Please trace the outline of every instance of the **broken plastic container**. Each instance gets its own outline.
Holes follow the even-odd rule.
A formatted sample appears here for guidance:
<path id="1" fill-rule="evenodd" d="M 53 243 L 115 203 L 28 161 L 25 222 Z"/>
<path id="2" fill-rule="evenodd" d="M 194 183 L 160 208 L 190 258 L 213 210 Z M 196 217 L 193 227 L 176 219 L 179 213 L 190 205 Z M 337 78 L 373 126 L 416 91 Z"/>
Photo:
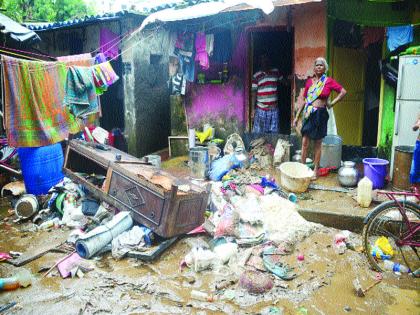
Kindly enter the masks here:
<path id="1" fill-rule="evenodd" d="M 31 273 L 27 270 L 23 269 L 14 276 L 9 278 L 0 278 L 0 290 L 4 291 L 15 290 L 21 287 L 26 287 L 32 284 L 32 277 Z"/>

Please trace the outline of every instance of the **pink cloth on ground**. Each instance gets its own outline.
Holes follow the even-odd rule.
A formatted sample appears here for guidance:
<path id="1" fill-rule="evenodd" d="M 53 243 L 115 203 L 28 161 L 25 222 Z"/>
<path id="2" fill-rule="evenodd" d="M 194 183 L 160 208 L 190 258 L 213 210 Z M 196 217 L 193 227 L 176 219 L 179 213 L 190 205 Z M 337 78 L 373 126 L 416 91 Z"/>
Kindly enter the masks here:
<path id="1" fill-rule="evenodd" d="M 206 70 L 209 68 L 209 58 L 208 54 L 206 50 L 206 37 L 205 33 L 199 31 L 196 35 L 195 41 L 196 55 L 195 59 L 197 62 L 198 60 L 201 67 Z"/>

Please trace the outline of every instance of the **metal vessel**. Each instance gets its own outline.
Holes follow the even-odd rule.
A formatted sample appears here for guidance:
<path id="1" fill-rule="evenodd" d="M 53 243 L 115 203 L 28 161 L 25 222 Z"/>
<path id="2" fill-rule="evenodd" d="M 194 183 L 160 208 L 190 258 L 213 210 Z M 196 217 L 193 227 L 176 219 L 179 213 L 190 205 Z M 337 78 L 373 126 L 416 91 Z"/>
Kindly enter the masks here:
<path id="1" fill-rule="evenodd" d="M 340 168 L 338 172 L 338 178 L 339 182 L 342 186 L 349 187 L 353 187 L 357 185 L 359 174 L 356 168 L 355 167 L 355 162 L 349 161 L 345 161 L 343 167 Z"/>

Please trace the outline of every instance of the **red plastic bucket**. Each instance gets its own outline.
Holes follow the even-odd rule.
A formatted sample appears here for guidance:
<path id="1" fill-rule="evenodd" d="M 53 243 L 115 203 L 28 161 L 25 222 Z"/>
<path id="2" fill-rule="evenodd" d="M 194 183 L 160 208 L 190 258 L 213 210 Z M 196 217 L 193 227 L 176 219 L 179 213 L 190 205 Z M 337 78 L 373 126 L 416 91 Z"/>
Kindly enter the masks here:
<path id="1" fill-rule="evenodd" d="M 371 187 L 374 189 L 379 189 L 384 187 L 385 182 L 385 178 L 387 174 L 387 167 L 389 163 L 387 160 L 376 158 L 365 158 L 364 160 L 363 158 L 364 171 L 364 175 L 368 177 L 372 182 L 373 186 Z"/>

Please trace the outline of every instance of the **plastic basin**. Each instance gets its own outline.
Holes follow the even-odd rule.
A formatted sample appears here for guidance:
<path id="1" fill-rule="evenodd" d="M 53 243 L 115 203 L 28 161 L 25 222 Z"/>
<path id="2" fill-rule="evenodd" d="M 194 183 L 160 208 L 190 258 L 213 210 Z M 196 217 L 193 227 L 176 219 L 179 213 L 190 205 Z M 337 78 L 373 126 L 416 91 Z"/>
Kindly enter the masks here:
<path id="1" fill-rule="evenodd" d="M 289 191 L 297 193 L 301 193 L 307 191 L 309 185 L 314 172 L 307 166 L 298 162 L 286 162 L 281 164 L 278 168 L 280 172 L 280 176 L 281 186 L 285 189 Z"/>

